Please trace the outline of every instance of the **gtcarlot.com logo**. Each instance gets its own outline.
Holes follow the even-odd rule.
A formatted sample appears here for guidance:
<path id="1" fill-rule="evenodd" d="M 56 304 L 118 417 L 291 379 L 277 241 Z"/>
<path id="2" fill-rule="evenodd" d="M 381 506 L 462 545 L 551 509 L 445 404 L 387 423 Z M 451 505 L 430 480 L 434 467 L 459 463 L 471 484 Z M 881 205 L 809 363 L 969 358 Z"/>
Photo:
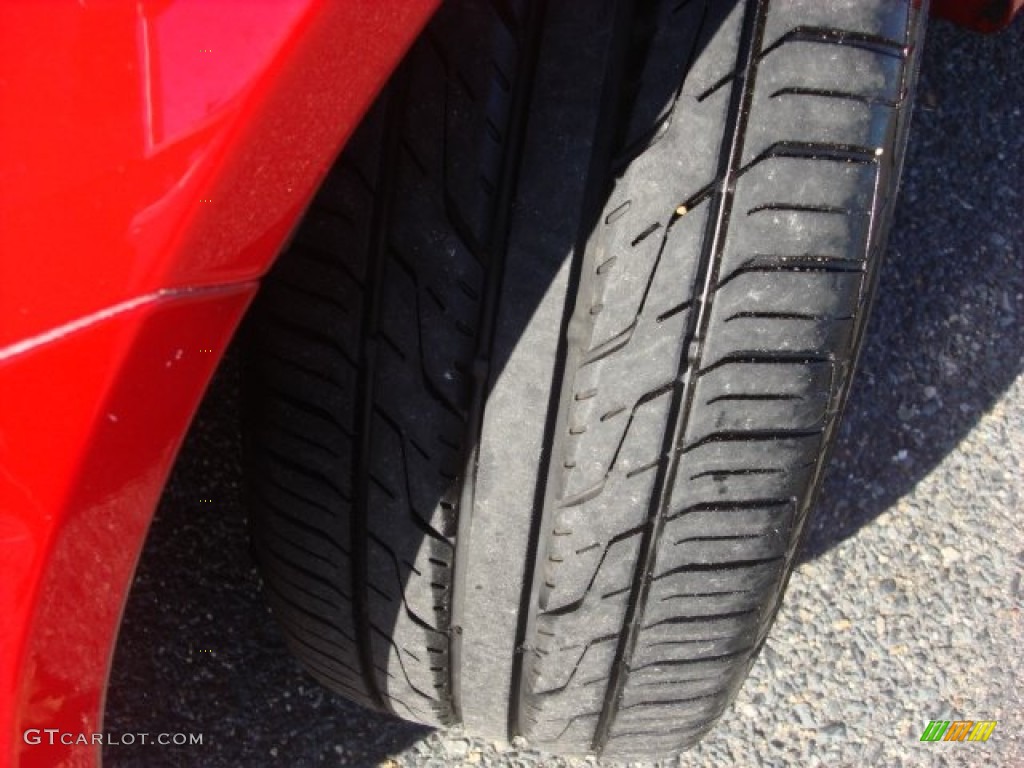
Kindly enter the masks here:
<path id="1" fill-rule="evenodd" d="M 154 734 L 146 732 L 117 734 L 101 733 L 70 732 L 57 729 L 29 729 L 23 732 L 23 741 L 28 745 L 103 746 L 113 746 L 142 744 L 146 745 L 169 746 L 203 745 L 203 733 L 158 733 Z"/>

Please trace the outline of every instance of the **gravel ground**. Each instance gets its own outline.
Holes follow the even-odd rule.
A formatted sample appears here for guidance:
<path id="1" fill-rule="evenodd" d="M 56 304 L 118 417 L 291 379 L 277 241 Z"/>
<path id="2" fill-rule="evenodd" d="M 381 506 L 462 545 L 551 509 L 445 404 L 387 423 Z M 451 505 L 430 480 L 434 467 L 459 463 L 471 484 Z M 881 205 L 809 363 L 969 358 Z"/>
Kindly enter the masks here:
<path id="1" fill-rule="evenodd" d="M 745 688 L 712 735 L 696 749 L 670 764 L 682 766 L 839 766 L 1024 765 L 1022 673 L 1024 534 L 1018 515 L 1024 504 L 1024 219 L 1024 23 L 1023 19 L 999 38 L 978 37 L 937 22 L 930 31 L 902 197 L 867 348 L 817 516 L 776 626 Z M 104 756 L 109 766 L 290 766 L 597 765 L 593 760 L 567 761 L 404 724 L 363 710 L 318 687 L 287 655 L 280 633 L 268 616 L 247 549 L 239 482 L 235 365 L 230 357 L 211 388 L 154 523 L 129 602 L 109 692 L 106 727 L 109 732 L 202 732 L 203 747 L 108 747 Z M 996 719 L 1000 723 L 986 744 L 922 744 L 918 736 L 929 719 Z"/>

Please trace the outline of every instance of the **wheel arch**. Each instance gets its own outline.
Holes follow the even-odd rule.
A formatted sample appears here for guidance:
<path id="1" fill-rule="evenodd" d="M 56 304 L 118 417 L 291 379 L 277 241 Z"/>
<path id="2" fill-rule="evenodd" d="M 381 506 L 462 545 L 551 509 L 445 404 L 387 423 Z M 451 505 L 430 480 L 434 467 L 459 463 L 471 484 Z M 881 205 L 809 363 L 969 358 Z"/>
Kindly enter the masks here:
<path id="1" fill-rule="evenodd" d="M 0 97 L 11 107 L 1 120 L 0 251 L 0 571 L 0 685 L 0 760 L 11 766 L 100 764 L 99 745 L 63 744 L 61 734 L 101 733 L 104 687 L 123 606 L 152 515 L 179 446 L 204 390 L 248 302 L 341 147 L 436 5 L 436 1 L 303 0 L 247 6 L 174 0 L 92 8 L 77 3 L 7 4 L 0 10 Z M 60 729 L 53 744 L 26 744 L 26 729 Z"/>

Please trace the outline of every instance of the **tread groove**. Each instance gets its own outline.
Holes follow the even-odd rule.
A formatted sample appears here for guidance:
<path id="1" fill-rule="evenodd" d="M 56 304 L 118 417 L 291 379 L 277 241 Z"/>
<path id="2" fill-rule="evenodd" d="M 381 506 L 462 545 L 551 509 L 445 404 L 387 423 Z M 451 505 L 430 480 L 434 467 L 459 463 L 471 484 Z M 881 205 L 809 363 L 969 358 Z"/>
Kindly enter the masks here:
<path id="1" fill-rule="evenodd" d="M 768 6 L 766 0 L 757 0 L 745 9 L 737 53 L 737 71 L 742 71 L 741 83 L 733 90 L 726 119 L 725 140 L 721 143 L 718 170 L 719 188 L 714 195 L 714 206 L 705 225 L 705 235 L 696 275 L 704 276 L 704 286 L 686 330 L 686 340 L 705 339 L 718 268 L 725 245 L 725 233 L 735 191 L 735 179 L 739 176 L 746 125 L 749 115 Z M 592 748 L 600 755 L 611 736 L 611 729 L 622 701 L 652 580 L 658 543 L 666 517 L 669 493 L 678 464 L 678 454 L 675 449 L 683 437 L 694 398 L 693 377 L 682 377 L 681 386 L 674 387 L 662 452 L 674 458 L 658 465 L 648 516 L 632 586 L 631 599 L 627 604 L 623 628 L 612 666 L 608 689 L 592 742 Z M 685 356 L 679 365 L 688 367 L 691 363 Z M 693 365 L 699 368 L 699 350 Z M 684 349 L 690 346 L 689 341 L 683 344 Z"/>

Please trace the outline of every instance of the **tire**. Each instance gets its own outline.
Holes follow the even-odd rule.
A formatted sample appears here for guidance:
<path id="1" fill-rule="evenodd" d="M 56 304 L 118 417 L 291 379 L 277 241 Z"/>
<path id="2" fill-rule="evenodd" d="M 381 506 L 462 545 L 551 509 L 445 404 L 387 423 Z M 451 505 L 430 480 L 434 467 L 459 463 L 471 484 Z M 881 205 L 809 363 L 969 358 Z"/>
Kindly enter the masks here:
<path id="1" fill-rule="evenodd" d="M 925 14 L 909 0 L 603 1 L 454 0 L 443 5 L 333 168 L 290 245 L 266 280 L 247 323 L 246 442 L 254 547 L 272 606 L 297 657 L 327 686 L 367 706 L 430 725 L 464 724 L 474 735 L 525 739 L 550 751 L 655 759 L 691 746 L 709 730 L 739 689 L 777 612 L 844 403 L 864 329 L 896 193 Z"/>

